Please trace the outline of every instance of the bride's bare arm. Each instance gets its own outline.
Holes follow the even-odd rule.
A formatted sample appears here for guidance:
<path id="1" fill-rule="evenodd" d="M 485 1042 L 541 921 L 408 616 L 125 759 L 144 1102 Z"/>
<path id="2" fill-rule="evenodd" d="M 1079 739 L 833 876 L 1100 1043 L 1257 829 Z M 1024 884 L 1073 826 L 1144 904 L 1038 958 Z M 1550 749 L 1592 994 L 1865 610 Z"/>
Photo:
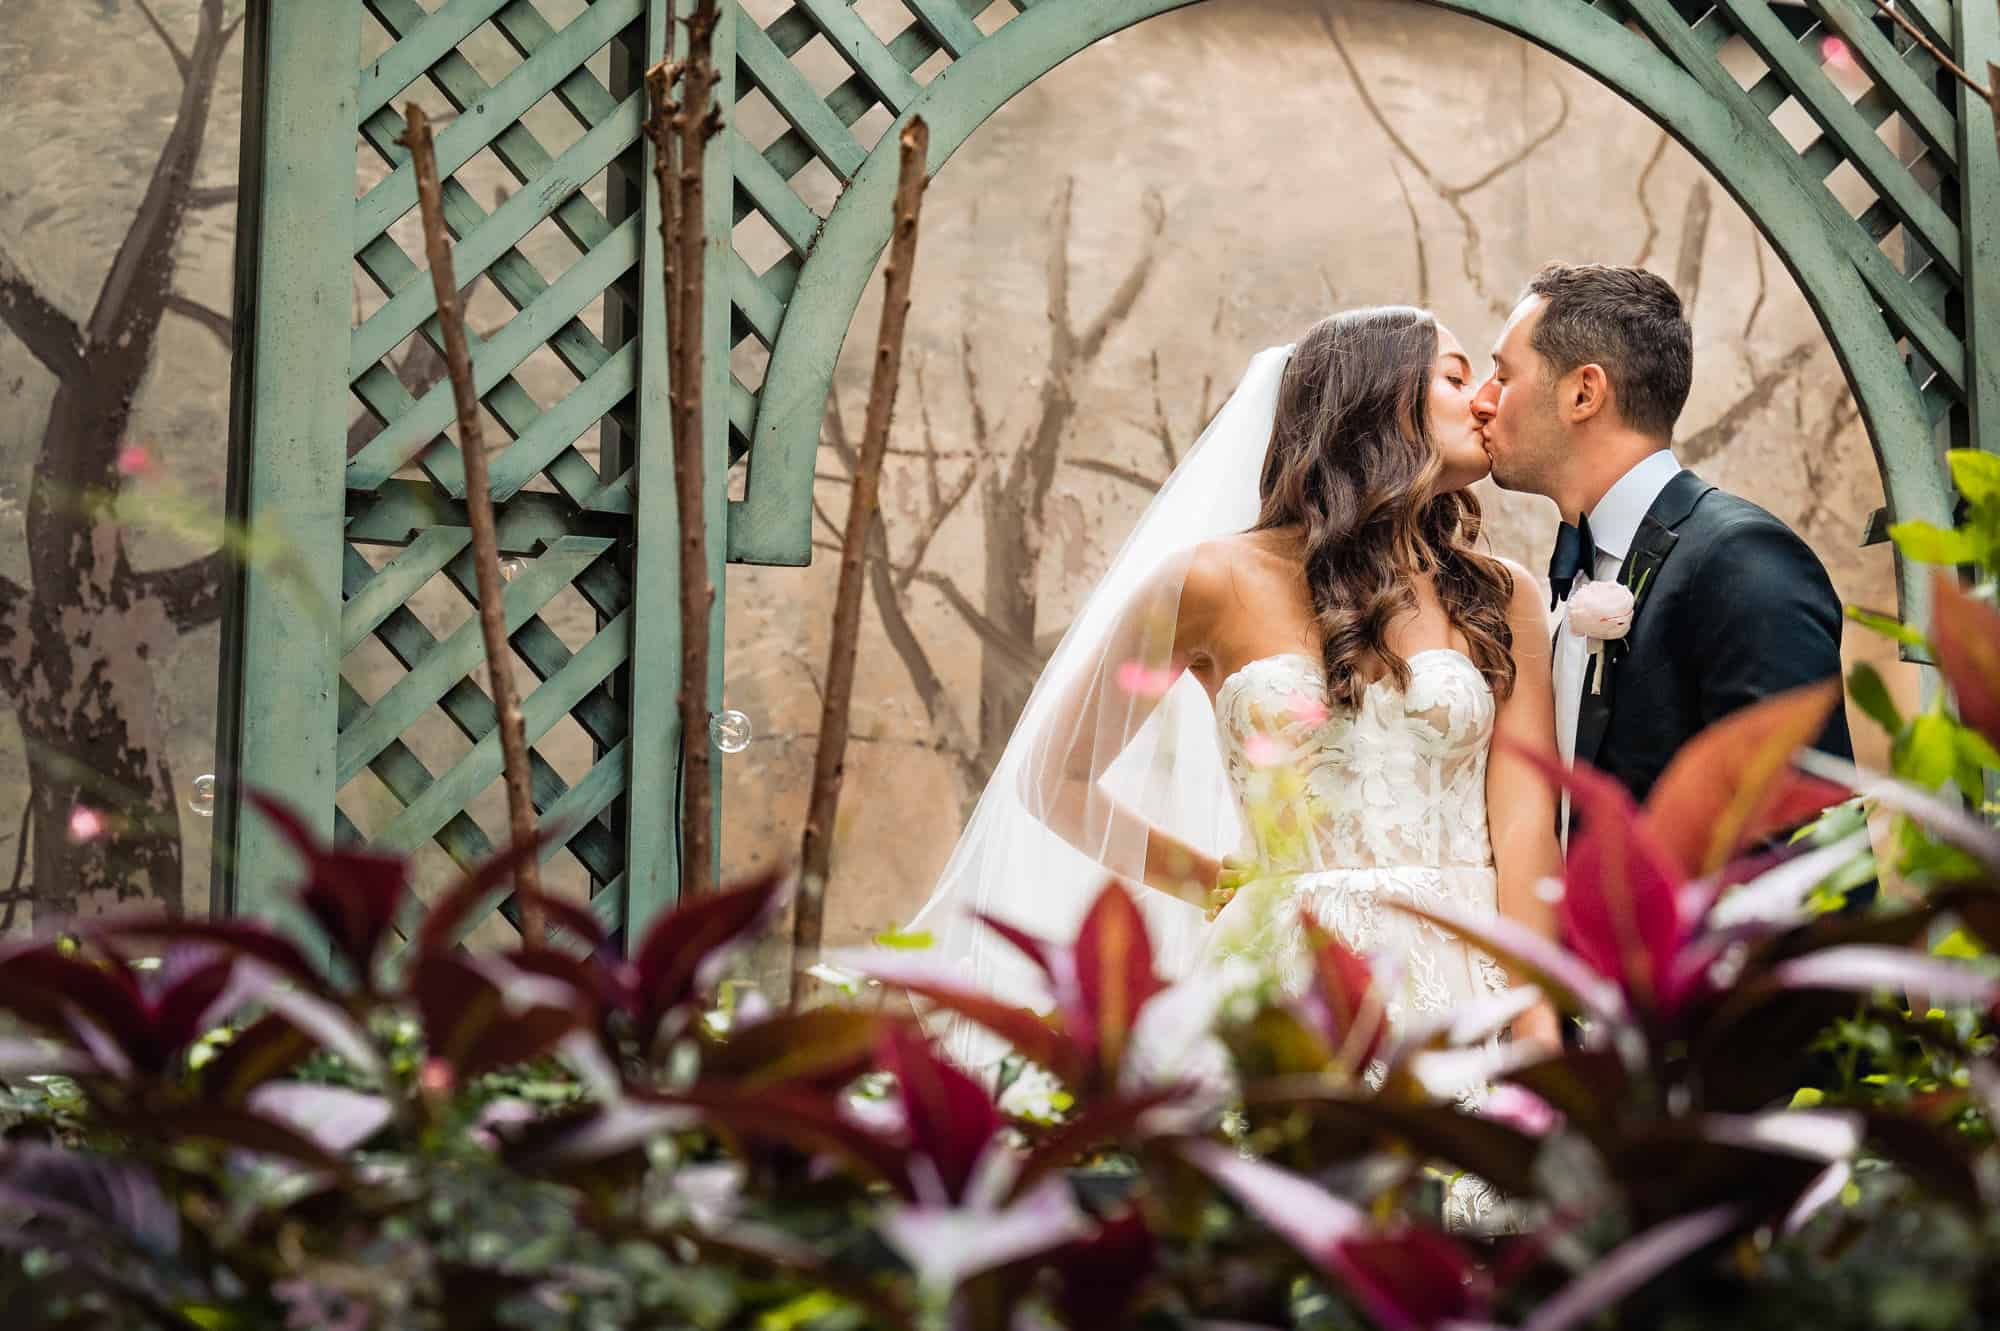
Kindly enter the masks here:
<path id="1" fill-rule="evenodd" d="M 1220 868 L 1217 860 L 1118 803 L 1101 784 L 1102 777 L 1147 719 L 1170 684 L 1206 652 L 1207 619 L 1212 615 L 1214 569 L 1200 551 L 1155 575 L 1127 605 L 1092 659 L 1069 684 L 1032 746 L 1022 778 L 1022 797 L 1030 811 L 1066 842 L 1115 871 L 1200 907 L 1205 905 Z"/>
<path id="2" fill-rule="evenodd" d="M 1498 905 L 1502 914 L 1545 935 L 1555 935 L 1554 913 L 1535 891 L 1538 882 L 1561 874 L 1562 864 L 1555 828 L 1559 805 L 1556 794 L 1540 773 L 1505 741 L 1552 755 L 1556 750 L 1550 626 L 1537 583 L 1525 569 L 1510 563 L 1516 586 L 1508 608 L 1516 671 L 1513 693 L 1499 705 L 1487 777 L 1488 822 L 1498 881 Z M 1553 1041 L 1556 1035 L 1553 1012 L 1545 1006 L 1517 1022 L 1517 1035 Z"/>

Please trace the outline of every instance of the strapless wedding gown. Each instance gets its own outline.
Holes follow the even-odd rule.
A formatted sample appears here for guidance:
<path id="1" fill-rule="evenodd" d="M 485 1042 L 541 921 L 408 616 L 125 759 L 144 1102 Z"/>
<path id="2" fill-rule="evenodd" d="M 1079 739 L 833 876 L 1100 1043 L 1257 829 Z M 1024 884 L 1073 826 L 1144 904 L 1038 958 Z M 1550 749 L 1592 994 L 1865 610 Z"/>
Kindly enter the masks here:
<path id="1" fill-rule="evenodd" d="M 1457 650 L 1435 649 L 1411 655 L 1407 688 L 1385 678 L 1368 687 L 1357 709 L 1328 711 L 1320 661 L 1299 653 L 1256 659 L 1224 680 L 1213 700 L 1227 771 L 1246 830 L 1243 854 L 1255 857 L 1260 873 L 1219 912 L 1203 948 L 1205 962 L 1247 961 L 1275 974 L 1288 990 L 1303 990 L 1309 975 L 1301 905 L 1394 984 L 1387 1009 L 1392 1030 L 1508 988 L 1506 973 L 1491 958 L 1443 930 L 1388 907 L 1392 900 L 1481 914 L 1497 912 L 1497 883 L 1488 831 L 1485 779 L 1497 702 L 1477 665 Z M 1481 1224 L 1502 1202 L 1482 1182 L 1462 1178 L 1447 1189 L 1446 1218 L 1454 1227 Z M 1463 1107 L 1476 1108 L 1482 1090 L 1462 1096 Z"/>

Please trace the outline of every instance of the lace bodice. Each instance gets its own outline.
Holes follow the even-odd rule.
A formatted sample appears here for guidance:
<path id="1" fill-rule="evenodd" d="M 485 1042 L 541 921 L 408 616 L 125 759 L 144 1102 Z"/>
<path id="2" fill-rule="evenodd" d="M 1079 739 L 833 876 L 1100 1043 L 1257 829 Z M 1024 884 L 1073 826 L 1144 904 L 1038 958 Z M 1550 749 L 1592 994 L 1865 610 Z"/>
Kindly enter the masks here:
<path id="1" fill-rule="evenodd" d="M 1409 656 L 1410 682 L 1406 690 L 1387 678 L 1370 685 L 1357 709 L 1328 711 L 1322 669 L 1316 659 L 1296 653 L 1256 659 L 1224 680 L 1214 699 L 1222 749 L 1253 853 L 1268 872 L 1305 872 L 1334 869 L 1491 866 L 1484 783 L 1496 702 L 1477 665 L 1455 649 L 1432 649 Z"/>

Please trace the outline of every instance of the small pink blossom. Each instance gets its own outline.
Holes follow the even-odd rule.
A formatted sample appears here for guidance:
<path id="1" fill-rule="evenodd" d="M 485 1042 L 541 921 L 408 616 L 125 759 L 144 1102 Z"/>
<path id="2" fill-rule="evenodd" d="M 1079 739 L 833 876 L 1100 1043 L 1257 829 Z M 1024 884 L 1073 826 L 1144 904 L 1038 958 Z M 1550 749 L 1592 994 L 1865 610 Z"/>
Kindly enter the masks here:
<path id="1" fill-rule="evenodd" d="M 1269 766 L 1286 757 L 1287 749 L 1274 737 L 1260 732 L 1250 735 L 1244 742 L 1244 753 L 1247 760 L 1256 767 Z"/>
<path id="2" fill-rule="evenodd" d="M 120 474 L 129 477 L 136 477 L 149 471 L 153 463 L 152 455 L 144 444 L 127 444 L 119 450 L 116 460 L 116 467 Z"/>
<path id="3" fill-rule="evenodd" d="M 86 805 L 80 804 L 73 807 L 68 822 L 68 835 L 72 843 L 81 843 L 94 840 L 105 831 L 105 819 L 100 812 Z"/>
<path id="4" fill-rule="evenodd" d="M 1620 640 L 1630 632 L 1636 602 L 1631 590 L 1618 582 L 1605 580 L 1582 583 L 1568 597 L 1568 626 L 1571 633 L 1604 641 Z"/>
<path id="5" fill-rule="evenodd" d="M 1300 691 L 1291 694 L 1288 700 L 1288 710 L 1295 719 L 1309 726 L 1319 726 L 1329 717 L 1329 709 L 1325 699 Z"/>
<path id="6" fill-rule="evenodd" d="M 1561 1114 L 1544 1099 L 1516 1084 L 1504 1082 L 1494 1086 L 1479 1110 L 1481 1116 L 1512 1127 L 1531 1137 L 1543 1137 L 1560 1122 Z"/>
<path id="7" fill-rule="evenodd" d="M 1156 698 L 1163 696 L 1177 678 L 1175 672 L 1164 667 L 1153 667 L 1137 660 L 1127 660 L 1118 667 L 1116 678 L 1118 686 L 1122 691 L 1137 697 Z"/>
<path id="8" fill-rule="evenodd" d="M 455 1083 L 455 1074 L 452 1065 L 445 1059 L 433 1056 L 425 1060 L 419 1072 L 419 1087 L 426 1095 L 441 1096 L 451 1092 Z"/>

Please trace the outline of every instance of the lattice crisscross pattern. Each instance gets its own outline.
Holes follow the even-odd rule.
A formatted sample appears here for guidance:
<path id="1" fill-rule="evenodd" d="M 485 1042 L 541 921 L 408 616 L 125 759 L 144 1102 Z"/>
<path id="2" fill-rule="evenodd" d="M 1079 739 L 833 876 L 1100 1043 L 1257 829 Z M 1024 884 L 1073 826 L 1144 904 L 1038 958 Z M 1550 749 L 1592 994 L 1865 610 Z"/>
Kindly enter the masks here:
<path id="1" fill-rule="evenodd" d="M 759 404 L 758 389 L 801 271 L 833 202 L 881 142 L 886 127 L 907 110 L 933 81 L 1007 19 L 1028 8 L 1027 0 L 768 0 L 735 6 L 738 113 L 724 130 L 734 182 L 731 281 L 732 394 L 729 404 L 732 460 L 740 460 L 748 447 Z"/>
<path id="2" fill-rule="evenodd" d="M 1595 0 L 1595 8 L 1651 38 L 1667 56 L 1779 147 L 1800 193 L 1861 279 L 1902 349 L 1929 419 L 1936 424 L 1964 405 L 1968 384 L 1963 305 L 1958 126 L 1955 85 L 1921 43 L 1865 3 L 1836 0 L 1800 5 L 1741 0 L 1695 5 L 1659 0 Z M 1955 47 L 1949 8 L 1942 0 L 1905 1 L 1901 11 L 1943 51 Z"/>
<path id="3" fill-rule="evenodd" d="M 413 0 L 366 0 L 385 48 L 362 69 L 359 103 L 363 188 L 355 204 L 354 259 L 362 284 L 346 377 L 364 415 L 350 435 L 340 648 L 337 831 L 388 849 L 438 846 L 462 864 L 490 854 L 494 844 L 474 805 L 492 801 L 502 772 L 495 710 L 486 686 L 451 386 L 440 373 L 412 377 L 407 368 L 438 343 L 435 296 L 423 266 L 413 171 L 401 143 L 404 100 L 440 101 L 437 145 L 456 271 L 468 290 L 468 333 L 475 381 L 496 446 L 488 462 L 507 572 L 504 613 L 521 680 L 534 800 L 544 823 L 564 832 L 545 854 L 581 869 L 606 924 L 619 925 L 625 855 L 616 804 L 626 790 L 628 709 L 617 698 L 631 646 L 631 583 L 624 567 L 635 506 L 630 452 L 638 381 L 641 147 L 645 94 L 632 74 L 645 32 L 646 0 L 449 0 L 427 9 Z M 457 740 L 439 739 L 442 717 Z"/>

